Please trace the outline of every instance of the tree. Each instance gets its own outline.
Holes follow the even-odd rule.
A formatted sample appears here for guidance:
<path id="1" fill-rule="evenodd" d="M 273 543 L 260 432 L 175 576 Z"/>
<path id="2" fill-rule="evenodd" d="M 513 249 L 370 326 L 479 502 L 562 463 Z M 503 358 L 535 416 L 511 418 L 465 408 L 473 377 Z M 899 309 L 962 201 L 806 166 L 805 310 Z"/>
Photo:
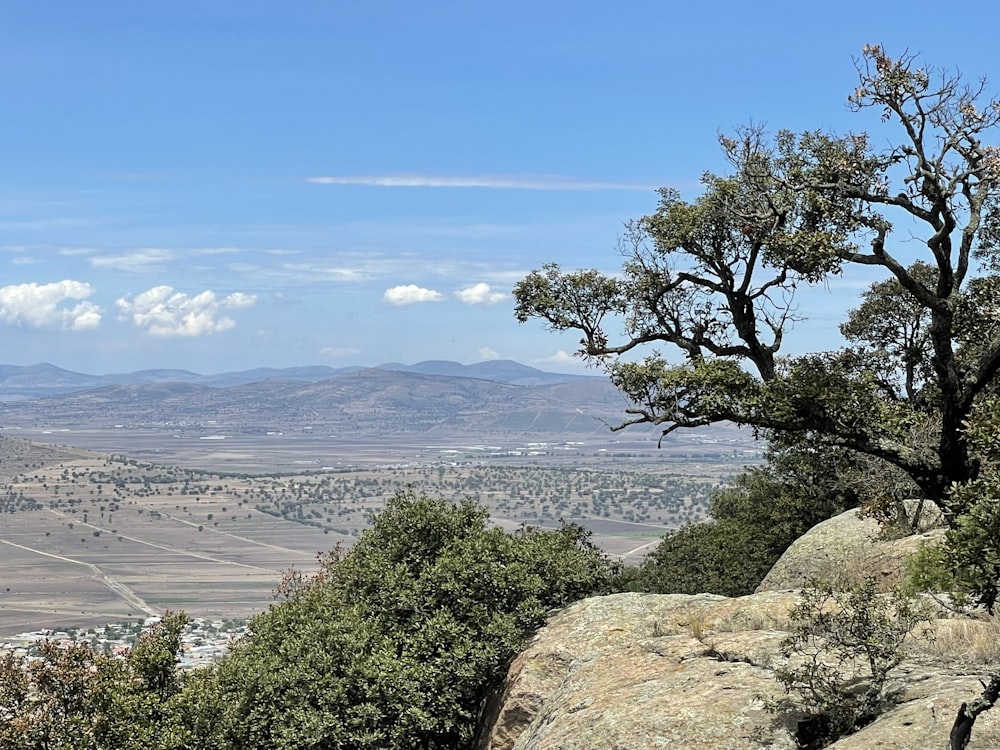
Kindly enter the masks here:
<path id="1" fill-rule="evenodd" d="M 929 312 L 894 277 L 874 284 L 863 293 L 860 307 L 849 312 L 847 321 L 839 327 L 845 339 L 855 345 L 857 352 L 866 357 L 866 364 L 878 374 L 879 383 L 890 398 L 916 404 L 934 377 L 930 364 L 933 353 L 931 349 Z M 936 284 L 936 269 L 928 263 L 917 261 L 907 269 L 908 273 L 926 287 Z"/>
<path id="2" fill-rule="evenodd" d="M 710 521 L 690 524 L 668 534 L 647 558 L 629 583 L 630 588 L 657 593 L 713 593 L 729 596 L 739 596 L 752 593 L 789 545 L 816 524 L 860 503 L 856 479 L 863 468 L 858 457 L 842 449 L 827 451 L 820 455 L 800 446 L 773 446 L 767 455 L 767 465 L 748 469 L 730 485 L 717 490 L 711 499 Z"/>
<path id="3" fill-rule="evenodd" d="M 176 669 L 181 632 L 188 619 L 183 613 L 165 613 L 161 622 L 142 633 L 135 647 L 122 659 L 98 652 L 83 644 L 61 645 L 49 640 L 40 643 L 38 658 L 30 659 L 9 653 L 0 658 L 0 746 L 16 750 L 142 750 L 172 746 L 167 741 L 175 734 L 169 719 L 168 703 L 180 690 L 181 681 Z"/>
<path id="4" fill-rule="evenodd" d="M 676 429 L 728 421 L 751 426 L 763 434 L 847 449 L 893 466 L 955 526 L 968 508 L 952 494 L 952 487 L 977 479 L 981 465 L 962 432 L 977 401 L 992 387 L 1000 367 L 1000 276 L 1000 150 L 984 141 L 1000 123 L 1000 102 L 983 97 L 984 82 L 967 85 L 958 74 L 923 68 L 912 55 L 891 59 L 880 46 L 866 46 L 856 64 L 860 83 L 848 100 L 855 112 L 873 108 L 899 133 L 887 150 L 875 151 L 869 134 L 779 133 L 769 140 L 759 128 L 747 127 L 720 141 L 733 170 L 728 176 L 705 175 L 703 193 L 691 203 L 663 188 L 657 212 L 629 224 L 621 246 L 625 259 L 621 275 L 611 276 L 592 270 L 565 272 L 553 264 L 533 272 L 515 286 L 516 316 L 522 322 L 538 317 L 553 329 L 581 332 L 581 357 L 606 367 L 613 382 L 632 402 L 621 428 L 641 422 L 662 426 L 664 436 Z M 797 357 L 779 356 L 784 333 L 795 318 L 795 291 L 857 266 L 882 267 L 889 279 L 874 288 L 843 330 L 854 347 Z M 673 347 L 682 360 L 674 364 L 657 351 L 636 362 L 634 356 L 652 345 Z M 913 236 L 920 238 L 922 256 L 915 263 L 903 261 L 914 249 Z"/>
<path id="5" fill-rule="evenodd" d="M 971 732 L 978 715 L 993 708 L 1000 697 L 1000 675 L 994 674 L 988 684 L 981 681 L 983 688 L 981 696 L 970 704 L 963 701 L 960 707 L 950 733 L 948 750 L 966 750 L 971 739 Z"/>
<path id="6" fill-rule="evenodd" d="M 961 591 L 970 593 L 975 599 L 991 604 L 997 601 L 1000 584 L 1000 399 L 993 397 L 982 400 L 974 413 L 967 435 L 973 449 L 982 461 L 982 471 L 976 479 L 956 488 L 951 501 L 962 506 L 964 511 L 946 533 L 944 559 L 955 578 L 954 586 Z"/>
<path id="7" fill-rule="evenodd" d="M 587 532 L 573 525 L 549 532 L 526 527 L 512 534 L 489 524 L 486 510 L 468 501 L 456 504 L 407 492 L 393 498 L 350 552 L 333 551 L 314 578 L 290 575 L 281 588 L 286 598 L 252 621 L 250 638 L 236 647 L 214 676 L 189 683 L 192 691 L 175 701 L 191 748 L 267 747 L 282 748 L 470 748 L 483 700 L 502 682 L 507 665 L 551 610 L 587 595 L 610 591 L 617 568 L 587 540 Z"/>
<path id="8" fill-rule="evenodd" d="M 915 626 L 929 618 L 914 602 L 898 592 L 879 596 L 874 578 L 868 578 L 844 592 L 822 581 L 812 581 L 802 590 L 802 599 L 790 612 L 791 630 L 781 646 L 787 663 L 776 670 L 776 676 L 792 699 L 791 706 L 806 712 L 806 718 L 798 720 L 796 738 L 800 748 L 819 748 L 872 722 L 899 698 L 899 690 L 889 678 L 905 657 L 905 642 L 912 637 Z M 777 711 L 790 707 L 774 702 L 768 708 Z"/>

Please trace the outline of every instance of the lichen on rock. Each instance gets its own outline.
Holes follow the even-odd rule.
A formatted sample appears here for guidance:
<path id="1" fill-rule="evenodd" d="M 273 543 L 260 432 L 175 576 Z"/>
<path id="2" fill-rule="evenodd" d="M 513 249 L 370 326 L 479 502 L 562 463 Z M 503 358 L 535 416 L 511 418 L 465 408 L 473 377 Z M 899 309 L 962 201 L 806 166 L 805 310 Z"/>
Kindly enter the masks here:
<path id="1" fill-rule="evenodd" d="M 781 661 L 781 644 L 787 633 L 787 612 L 799 598 L 796 591 L 770 591 L 733 599 L 711 595 L 656 595 L 631 593 L 585 599 L 556 614 L 513 663 L 502 691 L 484 720 L 477 747 L 482 750 L 640 750 L 672 747 L 793 750 L 796 715 L 768 713 L 763 699 L 782 696 L 772 669 Z M 836 750 L 910 750 L 945 746 L 957 706 L 980 693 L 977 670 L 961 673 L 935 660 L 930 652 L 913 654 L 893 676 L 899 683 L 900 702 L 865 728 L 830 745 Z M 988 711 L 976 723 L 976 739 L 982 748 L 1000 736 L 1000 716 Z"/>

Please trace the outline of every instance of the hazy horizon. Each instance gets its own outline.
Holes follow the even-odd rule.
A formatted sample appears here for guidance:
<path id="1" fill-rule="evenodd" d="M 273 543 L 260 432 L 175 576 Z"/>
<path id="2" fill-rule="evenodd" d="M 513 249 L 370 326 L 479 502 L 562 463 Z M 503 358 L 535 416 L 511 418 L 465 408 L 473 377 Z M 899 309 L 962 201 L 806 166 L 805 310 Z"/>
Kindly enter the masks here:
<path id="1" fill-rule="evenodd" d="M 697 197 L 704 170 L 726 171 L 717 136 L 751 121 L 776 129 L 873 130 L 876 144 L 884 144 L 877 113 L 851 114 L 845 100 L 857 83 L 853 61 L 866 43 L 881 42 L 892 55 L 919 51 L 928 65 L 960 70 L 971 80 L 996 74 L 993 34 L 1000 8 L 978 8 L 976 25 L 939 24 L 929 37 L 920 3 L 842 3 L 834 9 L 797 3 L 680 5 L 641 0 L 625 5 L 556 2 L 489 5 L 434 2 L 413 6 L 377 0 L 366 4 L 214 2 L 164 5 L 98 0 L 87 3 L 9 3 L 0 12 L 6 108 L 0 139 L 0 345 L 14 365 L 48 362 L 76 372 L 123 372 L 170 367 L 202 372 L 323 364 L 512 359 L 545 370 L 588 373 L 572 356 L 580 337 L 515 323 L 511 290 L 518 279 L 547 262 L 614 273 L 621 267 L 616 243 L 626 221 L 655 210 L 660 185 Z M 838 323 L 879 271 L 855 268 L 797 296 L 799 322 L 784 340 L 788 354 L 839 346 Z M 913 254 L 898 241 L 893 249 L 905 261 Z"/>

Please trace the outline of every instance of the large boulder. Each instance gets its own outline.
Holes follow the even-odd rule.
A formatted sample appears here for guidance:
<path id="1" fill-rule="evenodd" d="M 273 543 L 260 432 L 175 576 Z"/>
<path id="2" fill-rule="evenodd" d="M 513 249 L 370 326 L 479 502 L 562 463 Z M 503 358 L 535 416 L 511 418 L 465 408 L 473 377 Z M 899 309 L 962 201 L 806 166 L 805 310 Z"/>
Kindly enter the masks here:
<path id="1" fill-rule="evenodd" d="M 655 748 L 725 748 L 729 750 L 794 749 L 794 715 L 777 716 L 765 710 L 765 698 L 783 694 L 772 670 L 782 662 L 780 646 L 787 623 L 787 611 L 798 598 L 795 592 L 767 592 L 734 599 L 715 596 L 620 594 L 581 601 L 556 614 L 512 665 L 502 693 L 487 710 L 478 744 L 479 750 L 647 750 Z M 897 670 L 902 701 L 865 729 L 832 745 L 835 750 L 945 748 L 955 713 L 962 702 L 976 698 L 982 689 L 976 677 L 987 667 L 969 662 L 961 672 L 934 664 L 933 654 L 907 661 Z M 972 747 L 992 747 L 1000 732 L 1000 709 L 981 715 L 974 728 Z"/>
<path id="2" fill-rule="evenodd" d="M 878 588 L 885 592 L 899 583 L 905 570 L 905 559 L 922 545 L 940 540 L 944 530 L 935 526 L 940 517 L 939 513 L 926 513 L 917 533 L 898 538 L 886 537 L 877 522 L 870 518 L 861 518 L 855 510 L 849 510 L 817 525 L 789 546 L 758 587 L 757 592 L 799 589 L 812 578 L 820 578 L 836 584 L 850 585 L 868 576 L 875 576 Z"/>

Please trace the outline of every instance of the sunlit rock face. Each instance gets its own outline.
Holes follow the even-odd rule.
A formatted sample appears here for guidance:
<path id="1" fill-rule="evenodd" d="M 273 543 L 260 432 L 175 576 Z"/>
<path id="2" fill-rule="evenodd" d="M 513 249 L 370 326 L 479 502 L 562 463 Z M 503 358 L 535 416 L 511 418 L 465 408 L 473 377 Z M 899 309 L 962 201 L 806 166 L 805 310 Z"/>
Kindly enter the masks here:
<path id="1" fill-rule="evenodd" d="M 631 593 L 583 600 L 556 614 L 512 664 L 502 692 L 485 713 L 478 750 L 641 750 L 674 747 L 793 750 L 796 715 L 779 716 L 765 711 L 763 698 L 783 695 L 772 670 L 782 662 L 780 643 L 787 627 L 787 612 L 797 599 L 795 591 L 770 591 L 733 599 L 710 595 L 647 595 Z M 838 750 L 903 749 L 946 747 L 952 722 L 960 704 L 978 697 L 982 689 L 977 676 L 988 674 L 988 654 L 980 653 L 958 665 L 947 650 L 963 648 L 962 643 L 987 642 L 996 624 L 953 619 L 934 622 L 941 637 L 936 644 L 922 644 L 896 672 L 902 701 L 864 729 L 831 745 Z M 978 747 L 993 747 L 1000 739 L 1000 709 L 980 715 L 972 735 Z"/>
<path id="2" fill-rule="evenodd" d="M 757 592 L 799 589 L 814 577 L 845 584 L 855 583 L 867 576 L 875 576 L 878 589 L 886 591 L 899 584 L 904 571 L 904 560 L 923 544 L 939 540 L 945 529 L 936 526 L 940 521 L 940 514 L 933 508 L 923 512 L 916 533 L 901 537 L 886 536 L 875 520 L 859 517 L 857 511 L 850 510 L 820 523 L 794 542 L 784 553 L 758 587 Z"/>

